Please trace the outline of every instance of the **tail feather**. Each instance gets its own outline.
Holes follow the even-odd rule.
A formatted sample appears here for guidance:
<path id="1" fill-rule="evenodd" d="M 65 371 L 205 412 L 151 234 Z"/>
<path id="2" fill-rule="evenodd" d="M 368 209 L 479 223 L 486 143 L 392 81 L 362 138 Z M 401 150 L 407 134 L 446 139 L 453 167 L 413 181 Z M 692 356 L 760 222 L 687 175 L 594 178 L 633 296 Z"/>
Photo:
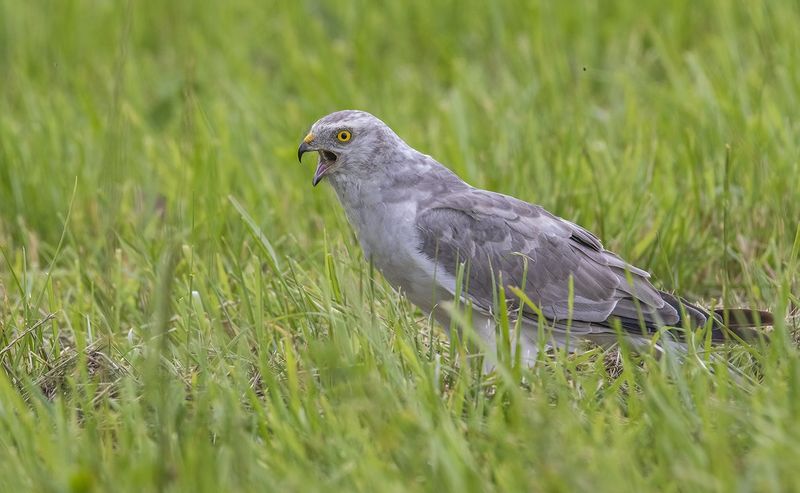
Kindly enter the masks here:
<path id="1" fill-rule="evenodd" d="M 757 327 L 770 326 L 774 324 L 774 316 L 770 312 L 758 310 L 746 309 L 738 309 L 725 308 L 714 310 L 715 318 L 721 319 L 726 326 L 730 328 L 753 327 Z"/>
<path id="2" fill-rule="evenodd" d="M 661 292 L 662 298 L 682 315 L 679 324 L 684 324 L 686 317 L 691 327 L 703 327 L 711 318 L 712 341 L 721 342 L 731 339 L 731 333 L 746 341 L 752 341 L 765 336 L 763 332 L 756 329 L 774 324 L 774 317 L 770 312 L 743 308 L 726 308 L 709 311 L 669 293 Z"/>
<path id="3" fill-rule="evenodd" d="M 774 325 L 774 316 L 769 312 L 757 310 L 745 309 L 734 309 L 726 308 L 714 310 L 715 319 L 722 320 L 723 332 L 726 330 L 734 334 L 745 341 L 750 342 L 756 341 L 760 338 L 767 338 L 766 334 L 757 328 Z"/>

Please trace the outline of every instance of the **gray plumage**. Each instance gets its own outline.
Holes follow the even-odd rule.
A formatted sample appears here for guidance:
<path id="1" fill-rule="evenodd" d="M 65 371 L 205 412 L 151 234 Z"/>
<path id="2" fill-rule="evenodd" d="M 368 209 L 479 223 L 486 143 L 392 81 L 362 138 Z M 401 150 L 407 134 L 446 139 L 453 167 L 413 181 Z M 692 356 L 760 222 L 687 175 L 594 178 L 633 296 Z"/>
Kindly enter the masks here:
<path id="1" fill-rule="evenodd" d="M 616 322 L 637 341 L 661 326 L 703 326 L 711 317 L 717 339 L 723 338 L 721 321 L 704 310 L 657 289 L 649 282 L 650 275 L 603 248 L 598 238 L 578 225 L 555 216 L 538 206 L 508 196 L 472 187 L 434 159 L 411 148 L 380 120 L 365 112 L 348 110 L 333 113 L 316 122 L 298 151 L 298 157 L 309 150 L 320 153 L 314 184 L 325 178 L 329 179 L 365 252 L 392 285 L 404 292 L 411 301 L 449 327 L 448 312 L 441 307 L 458 293 L 472 305 L 475 328 L 491 346 L 494 342 L 494 317 L 498 285 L 519 287 L 537 306 L 553 329 L 552 343 L 564 344 L 567 324 L 573 335 L 603 343 L 614 339 Z M 523 350 L 535 354 L 537 315 L 513 295 L 504 300 L 515 317 L 523 317 Z M 464 286 L 455 286 L 460 265 L 465 270 Z M 570 278 L 572 278 L 572 304 L 570 308 Z"/>

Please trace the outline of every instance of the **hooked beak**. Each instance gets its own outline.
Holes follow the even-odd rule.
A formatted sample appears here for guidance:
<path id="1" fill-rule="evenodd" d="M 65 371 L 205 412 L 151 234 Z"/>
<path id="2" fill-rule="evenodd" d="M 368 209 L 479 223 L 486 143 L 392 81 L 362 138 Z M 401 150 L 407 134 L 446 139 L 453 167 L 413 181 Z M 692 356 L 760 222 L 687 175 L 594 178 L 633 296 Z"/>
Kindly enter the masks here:
<path id="1" fill-rule="evenodd" d="M 305 153 L 313 150 L 309 143 L 308 143 L 304 141 L 300 145 L 298 149 L 298 153 L 297 154 L 299 162 L 302 163 L 302 157 Z"/>
<path id="2" fill-rule="evenodd" d="M 300 145 L 298 149 L 298 159 L 302 164 L 302 157 L 306 152 L 315 151 L 319 151 L 320 157 L 311 185 L 316 186 L 322 179 L 335 162 L 337 158 L 335 153 L 328 151 L 319 149 L 313 146 L 313 142 L 314 138 L 313 134 L 309 133 Z"/>

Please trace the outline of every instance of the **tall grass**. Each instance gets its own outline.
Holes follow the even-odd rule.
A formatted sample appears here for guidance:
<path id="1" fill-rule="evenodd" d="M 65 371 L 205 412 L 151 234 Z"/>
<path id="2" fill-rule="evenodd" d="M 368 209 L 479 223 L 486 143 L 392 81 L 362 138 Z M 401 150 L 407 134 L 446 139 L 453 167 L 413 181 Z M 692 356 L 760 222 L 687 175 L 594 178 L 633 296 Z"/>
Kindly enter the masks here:
<path id="1" fill-rule="evenodd" d="M 33 1 L 0 1 L 0 491 L 235 491 L 239 490 L 350 491 L 788 491 L 800 489 L 800 361 L 795 341 L 800 243 L 800 6 L 792 1 L 630 2 L 353 2 Z M 330 189 L 310 186 L 312 169 L 296 165 L 296 147 L 312 121 L 342 107 L 375 112 L 412 145 L 444 162 L 471 183 L 533 201 L 602 235 L 606 246 L 652 272 L 659 286 L 707 303 L 766 307 L 781 315 L 770 342 L 723 352 L 746 378 L 738 378 L 702 353 L 678 366 L 652 356 L 591 350 L 578 356 L 549 355 L 527 370 L 501 356 L 501 371 L 483 376 L 460 340 L 449 345 L 441 331 L 388 286 L 365 262 Z"/>

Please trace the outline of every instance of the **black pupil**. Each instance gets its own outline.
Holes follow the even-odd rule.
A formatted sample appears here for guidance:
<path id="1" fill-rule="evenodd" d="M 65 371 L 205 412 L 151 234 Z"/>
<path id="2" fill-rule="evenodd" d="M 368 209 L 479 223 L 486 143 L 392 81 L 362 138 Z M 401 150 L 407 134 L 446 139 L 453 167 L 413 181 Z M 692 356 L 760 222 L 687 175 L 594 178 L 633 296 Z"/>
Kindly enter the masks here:
<path id="1" fill-rule="evenodd" d="M 347 134 L 344 132 L 343 131 L 340 135 L 341 140 L 342 139 L 346 139 L 347 138 Z"/>

